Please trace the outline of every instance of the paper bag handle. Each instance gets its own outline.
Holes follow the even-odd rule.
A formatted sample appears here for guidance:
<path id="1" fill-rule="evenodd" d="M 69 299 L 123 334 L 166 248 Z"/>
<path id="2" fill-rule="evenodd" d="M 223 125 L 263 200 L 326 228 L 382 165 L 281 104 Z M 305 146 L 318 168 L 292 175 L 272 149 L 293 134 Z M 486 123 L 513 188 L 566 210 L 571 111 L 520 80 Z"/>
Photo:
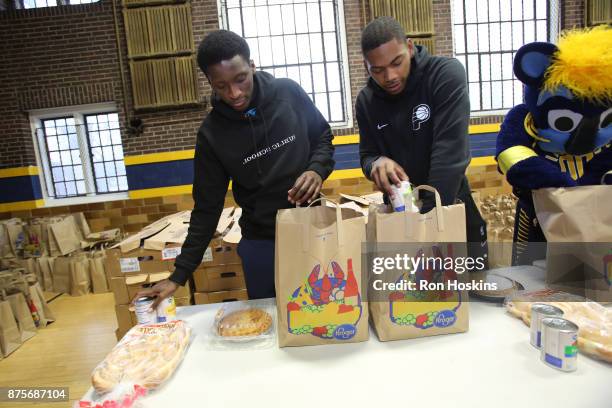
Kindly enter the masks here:
<path id="1" fill-rule="evenodd" d="M 423 190 L 428 191 L 434 194 L 435 198 L 435 204 L 436 218 L 438 230 L 440 232 L 444 231 L 444 221 L 443 210 L 440 196 L 438 192 L 434 187 L 427 185 L 422 185 L 415 187 L 412 191 L 412 196 L 418 191 Z M 410 223 L 406 222 L 406 235 L 411 236 L 413 229 Z"/>
<path id="2" fill-rule="evenodd" d="M 608 185 L 605 182 L 605 180 L 606 176 L 612 174 L 612 170 L 610 170 L 608 171 L 602 175 L 600 182 L 601 185 Z"/>
<path id="3" fill-rule="evenodd" d="M 332 203 L 334 205 L 336 212 L 336 229 L 338 244 L 339 247 L 343 245 L 344 241 L 344 238 L 342 234 L 342 228 L 340 228 L 342 220 L 342 213 L 340 205 L 336 202 L 325 197 L 320 197 L 308 204 L 307 208 L 320 201 L 322 202 L 325 201 Z M 305 224 L 302 229 L 303 233 L 303 251 L 309 251 L 310 235 L 310 224 Z"/>

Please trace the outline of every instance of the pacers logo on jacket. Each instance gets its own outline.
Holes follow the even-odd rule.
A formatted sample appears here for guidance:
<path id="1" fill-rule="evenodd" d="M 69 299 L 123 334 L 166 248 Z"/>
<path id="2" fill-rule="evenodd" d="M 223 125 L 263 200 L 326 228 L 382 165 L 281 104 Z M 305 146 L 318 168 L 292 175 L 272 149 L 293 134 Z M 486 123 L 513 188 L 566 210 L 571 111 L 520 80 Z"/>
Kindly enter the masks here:
<path id="1" fill-rule="evenodd" d="M 412 118 L 413 130 L 420 130 L 421 124 L 429 120 L 431 115 L 430 107 L 426 104 L 418 104 L 414 109 L 412 114 Z"/>

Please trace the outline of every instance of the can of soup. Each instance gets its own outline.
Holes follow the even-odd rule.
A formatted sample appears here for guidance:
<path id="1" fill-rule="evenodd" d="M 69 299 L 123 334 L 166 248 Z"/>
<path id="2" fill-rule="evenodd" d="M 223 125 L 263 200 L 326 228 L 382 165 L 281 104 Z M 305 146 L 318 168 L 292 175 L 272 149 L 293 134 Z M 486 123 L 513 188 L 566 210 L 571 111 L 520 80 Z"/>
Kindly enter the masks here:
<path id="1" fill-rule="evenodd" d="M 139 297 L 134 303 L 136 316 L 137 318 L 138 324 L 153 324 L 157 323 L 157 314 L 155 310 L 151 310 L 151 307 L 154 301 L 154 297 Z"/>
<path id="2" fill-rule="evenodd" d="M 544 318 L 542 321 L 542 335 L 541 360 L 546 364 L 554 368 L 567 372 L 575 371 L 577 368 L 577 344 L 578 326 L 568 320 L 561 318 L 556 317 L 552 318 Z"/>
<path id="3" fill-rule="evenodd" d="M 176 308 L 175 301 L 173 296 L 169 296 L 160 302 L 157 308 L 157 322 L 160 323 L 176 320 Z"/>
<path id="4" fill-rule="evenodd" d="M 540 303 L 534 303 L 531 307 L 531 320 L 530 327 L 531 331 L 530 336 L 530 344 L 539 349 L 541 346 L 542 327 L 541 325 L 542 319 L 549 317 L 559 317 L 563 316 L 563 311 L 556 307 L 551 305 Z"/>

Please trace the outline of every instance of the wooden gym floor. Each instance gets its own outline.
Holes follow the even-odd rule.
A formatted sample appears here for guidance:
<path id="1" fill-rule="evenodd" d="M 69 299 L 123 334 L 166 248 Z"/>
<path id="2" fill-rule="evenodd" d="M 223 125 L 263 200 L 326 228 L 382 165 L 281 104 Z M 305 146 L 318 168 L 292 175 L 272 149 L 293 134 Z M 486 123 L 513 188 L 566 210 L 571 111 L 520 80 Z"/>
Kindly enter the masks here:
<path id="1" fill-rule="evenodd" d="M 57 320 L 46 328 L 40 329 L 36 335 L 22 345 L 8 357 L 0 361 L 0 387 L 14 386 L 25 387 L 69 387 L 70 402 L 42 403 L 0 403 L 0 407 L 70 407 L 83 396 L 90 386 L 90 374 L 93 369 L 116 344 L 115 332 L 116 324 L 113 293 L 75 297 L 62 295 L 52 301 L 49 305 Z"/>

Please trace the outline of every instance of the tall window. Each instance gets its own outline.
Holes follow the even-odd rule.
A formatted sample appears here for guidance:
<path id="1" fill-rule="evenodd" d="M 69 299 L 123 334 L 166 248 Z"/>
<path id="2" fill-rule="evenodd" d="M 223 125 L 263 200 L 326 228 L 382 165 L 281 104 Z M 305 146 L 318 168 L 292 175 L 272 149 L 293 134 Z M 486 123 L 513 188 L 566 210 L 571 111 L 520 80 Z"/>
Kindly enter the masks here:
<path id="1" fill-rule="evenodd" d="M 339 126 L 348 124 L 350 112 L 347 79 L 343 41 L 343 21 L 341 4 L 336 0 L 220 0 L 222 26 L 244 37 L 248 43 L 257 68 L 269 72 L 278 78 L 285 77 L 291 78 L 301 85 L 330 124 Z"/>
<path id="2" fill-rule="evenodd" d="M 51 7 L 68 5 L 83 4 L 94 3 L 100 0 L 15 0 L 15 7 L 19 9 L 27 9 L 36 8 Z"/>
<path id="3" fill-rule="evenodd" d="M 556 22 L 558 5 L 556 0 L 452 0 L 452 11 L 454 46 L 454 54 L 466 68 L 472 112 L 481 112 L 506 110 L 522 102 L 522 84 L 513 75 L 513 61 L 516 51 L 524 44 L 535 41 L 555 41 L 558 28 Z"/>
<path id="4" fill-rule="evenodd" d="M 107 193 L 126 192 L 128 188 L 118 116 L 116 112 L 96 112 L 91 110 L 84 112 L 74 111 L 55 116 L 49 114 L 32 117 L 36 128 L 35 136 L 39 153 L 39 158 L 43 171 L 44 184 L 47 197 L 57 199 L 84 196 L 93 196 Z"/>

